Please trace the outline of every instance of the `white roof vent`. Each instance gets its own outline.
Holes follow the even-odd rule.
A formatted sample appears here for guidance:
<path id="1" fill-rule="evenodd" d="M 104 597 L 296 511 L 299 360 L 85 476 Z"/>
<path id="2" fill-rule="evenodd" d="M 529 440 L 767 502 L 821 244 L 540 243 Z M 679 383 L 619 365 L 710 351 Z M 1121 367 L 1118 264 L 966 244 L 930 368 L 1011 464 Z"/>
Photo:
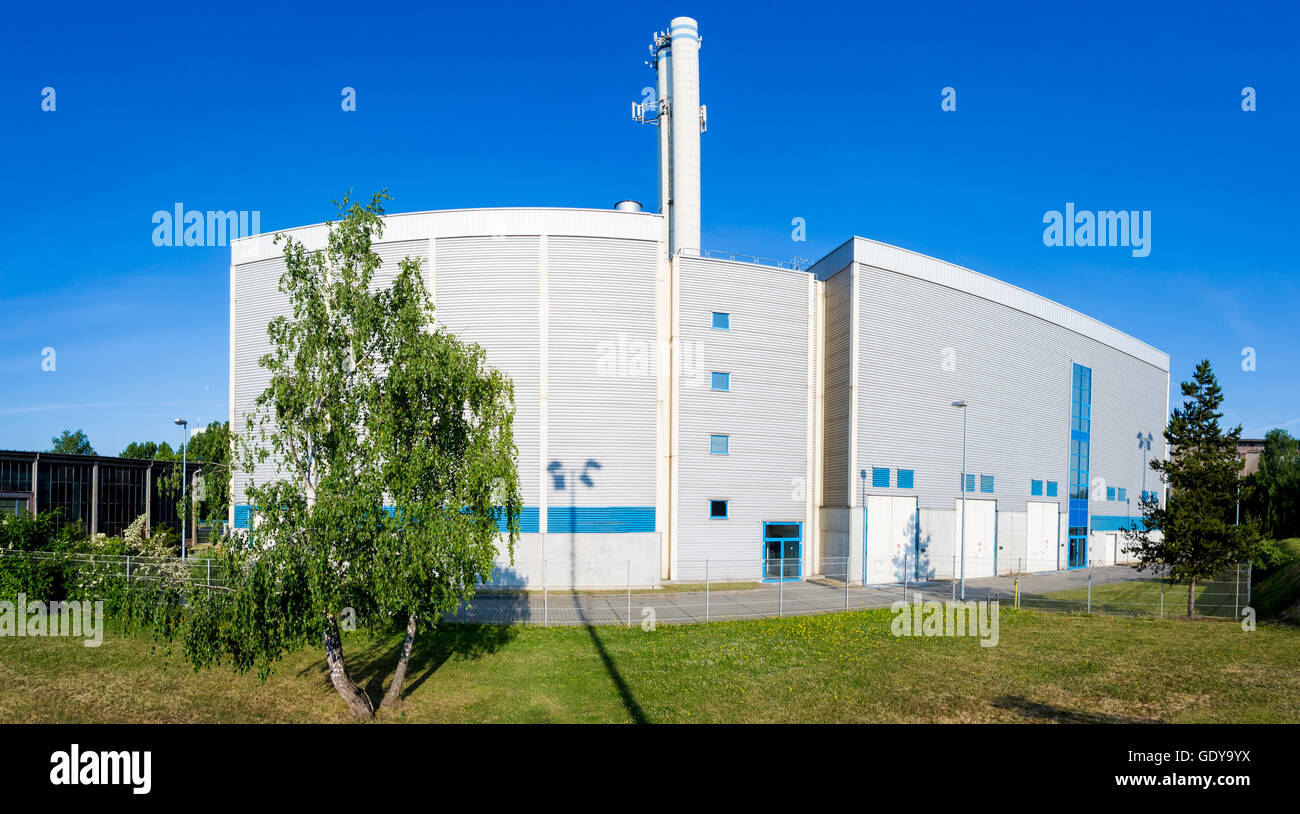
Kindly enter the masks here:
<path id="1" fill-rule="evenodd" d="M 642 212 L 642 206 L 640 202 L 631 200 L 623 200 L 616 203 L 614 207 L 616 211 L 631 212 Z"/>

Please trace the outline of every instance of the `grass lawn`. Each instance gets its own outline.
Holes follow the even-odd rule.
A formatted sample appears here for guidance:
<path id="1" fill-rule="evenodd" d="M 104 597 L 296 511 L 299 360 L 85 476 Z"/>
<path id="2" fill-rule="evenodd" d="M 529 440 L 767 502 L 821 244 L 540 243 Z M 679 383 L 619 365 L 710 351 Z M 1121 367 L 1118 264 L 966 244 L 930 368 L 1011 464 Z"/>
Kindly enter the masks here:
<path id="1" fill-rule="evenodd" d="M 1162 587 L 1159 578 L 1143 578 L 1135 581 L 1104 585 L 1094 585 L 1091 590 L 1091 608 L 1094 613 L 1116 613 L 1160 615 Z M 1234 598 L 1242 607 L 1246 604 L 1247 589 L 1244 571 L 1239 595 L 1234 597 L 1234 585 L 1230 582 L 1199 583 L 1195 589 L 1195 609 L 1198 615 L 1211 616 L 1224 619 L 1234 619 Z M 1037 594 L 1022 593 L 1021 606 L 1031 609 L 1076 610 L 1084 612 L 1088 601 L 1088 588 L 1083 588 Z M 1186 584 L 1167 583 L 1163 587 L 1164 616 L 1186 616 L 1188 588 Z"/>
<path id="2" fill-rule="evenodd" d="M 1003 611 L 999 646 L 981 649 L 976 638 L 895 638 L 888 632 L 892 613 L 882 610 L 805 617 L 662 627 L 653 632 L 615 628 L 515 628 L 452 625 L 418 640 L 402 711 L 389 719 L 434 722 L 648 722 L 1300 721 L 1300 628 L 1265 625 L 1248 634 L 1234 623 Z M 153 649 L 149 639 L 109 635 L 97 650 L 70 639 L 0 638 L 0 722 L 329 722 L 345 720 L 342 703 L 328 684 L 320 655 L 315 650 L 289 656 L 265 683 L 221 668 L 196 674 L 175 655 Z M 345 645 L 355 677 L 377 697 L 391 671 L 396 642 L 350 635 Z"/>

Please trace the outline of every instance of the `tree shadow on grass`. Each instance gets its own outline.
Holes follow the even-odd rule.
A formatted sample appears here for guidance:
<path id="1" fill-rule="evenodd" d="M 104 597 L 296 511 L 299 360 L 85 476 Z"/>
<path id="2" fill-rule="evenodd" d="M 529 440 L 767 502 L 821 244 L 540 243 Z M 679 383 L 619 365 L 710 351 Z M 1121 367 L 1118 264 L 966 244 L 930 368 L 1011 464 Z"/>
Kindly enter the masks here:
<path id="1" fill-rule="evenodd" d="M 401 696 L 404 700 L 415 691 L 445 663 L 452 659 L 473 660 L 500 650 L 518 635 L 517 627 L 507 625 L 466 624 L 441 622 L 434 629 L 418 632 L 411 655 L 406 684 Z M 397 634 L 362 642 L 353 639 L 354 648 L 347 656 L 350 676 L 371 698 L 377 706 L 394 674 L 402 643 L 402 635 Z M 325 687 L 332 688 L 327 675 L 321 668 L 324 659 L 302 669 L 300 676 L 320 671 L 321 679 Z"/>
<path id="2" fill-rule="evenodd" d="M 1081 712 L 1057 706 L 1031 701 L 1021 696 L 1003 695 L 993 700 L 990 705 L 996 708 L 1015 712 L 1023 717 L 1042 721 L 1060 723 L 1110 724 L 1157 723 L 1157 719 L 1120 716 L 1099 713 Z"/>

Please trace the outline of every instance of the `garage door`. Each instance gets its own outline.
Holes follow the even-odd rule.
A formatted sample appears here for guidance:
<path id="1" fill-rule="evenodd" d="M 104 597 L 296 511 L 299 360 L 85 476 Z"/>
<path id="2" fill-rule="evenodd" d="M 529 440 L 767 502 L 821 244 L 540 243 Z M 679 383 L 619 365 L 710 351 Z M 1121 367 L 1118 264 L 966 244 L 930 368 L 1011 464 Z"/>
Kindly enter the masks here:
<path id="1" fill-rule="evenodd" d="M 968 498 L 965 502 L 965 574 L 966 578 L 994 576 L 996 564 L 996 500 L 976 500 Z M 961 545 L 962 501 L 959 497 L 955 501 L 954 524 L 954 541 L 957 547 L 957 564 L 959 577 L 961 572 Z"/>
<path id="2" fill-rule="evenodd" d="M 915 545 L 917 537 L 917 499 L 913 497 L 897 497 L 869 495 L 867 499 L 867 536 L 865 557 L 866 567 L 865 581 L 869 584 L 903 582 L 905 573 L 909 580 L 914 579 L 915 561 Z"/>
<path id="3" fill-rule="evenodd" d="M 1027 502 L 1026 560 L 1023 567 L 1028 571 L 1056 570 L 1060 568 L 1059 559 L 1059 542 L 1060 528 L 1059 507 L 1057 503 L 1037 502 Z"/>

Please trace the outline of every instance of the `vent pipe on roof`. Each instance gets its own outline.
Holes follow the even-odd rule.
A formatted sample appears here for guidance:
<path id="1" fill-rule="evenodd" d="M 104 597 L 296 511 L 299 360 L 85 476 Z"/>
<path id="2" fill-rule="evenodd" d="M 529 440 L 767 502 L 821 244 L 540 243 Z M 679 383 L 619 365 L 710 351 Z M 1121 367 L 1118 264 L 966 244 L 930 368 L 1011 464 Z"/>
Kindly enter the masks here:
<path id="1" fill-rule="evenodd" d="M 622 200 L 615 204 L 614 209 L 618 211 L 629 212 L 642 212 L 642 206 L 639 202 L 631 200 Z"/>

